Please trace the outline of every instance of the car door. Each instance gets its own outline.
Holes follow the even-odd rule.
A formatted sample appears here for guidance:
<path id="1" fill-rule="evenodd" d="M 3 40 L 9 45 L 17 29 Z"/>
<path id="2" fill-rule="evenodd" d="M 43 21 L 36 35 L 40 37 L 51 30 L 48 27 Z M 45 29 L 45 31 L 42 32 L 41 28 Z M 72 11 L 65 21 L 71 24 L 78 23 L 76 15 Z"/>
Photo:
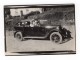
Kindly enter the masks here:
<path id="1" fill-rule="evenodd" d="M 33 36 L 34 35 L 33 28 L 35 28 L 30 26 L 30 22 L 27 22 L 27 24 L 25 24 L 24 29 L 24 35 L 27 36 Z"/>
<path id="2" fill-rule="evenodd" d="M 40 26 L 37 26 L 32 28 L 33 33 L 33 37 L 34 36 L 42 37 L 46 35 L 45 34 L 46 32 L 44 27 Z"/>

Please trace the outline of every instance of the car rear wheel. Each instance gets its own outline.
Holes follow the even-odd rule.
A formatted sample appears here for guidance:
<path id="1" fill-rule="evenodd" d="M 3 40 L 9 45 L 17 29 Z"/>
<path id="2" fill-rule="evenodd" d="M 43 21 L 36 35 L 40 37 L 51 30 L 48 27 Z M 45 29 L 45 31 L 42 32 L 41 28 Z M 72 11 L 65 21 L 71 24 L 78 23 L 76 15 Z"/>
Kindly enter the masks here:
<path id="1" fill-rule="evenodd" d="M 62 37 L 60 33 L 58 32 L 53 32 L 52 34 L 51 32 L 50 39 L 51 41 L 55 43 L 59 43 L 58 44 L 62 43 Z"/>
<path id="2" fill-rule="evenodd" d="M 15 35 L 15 36 L 17 39 L 22 41 L 23 39 L 22 33 L 21 32 L 17 32 Z"/>

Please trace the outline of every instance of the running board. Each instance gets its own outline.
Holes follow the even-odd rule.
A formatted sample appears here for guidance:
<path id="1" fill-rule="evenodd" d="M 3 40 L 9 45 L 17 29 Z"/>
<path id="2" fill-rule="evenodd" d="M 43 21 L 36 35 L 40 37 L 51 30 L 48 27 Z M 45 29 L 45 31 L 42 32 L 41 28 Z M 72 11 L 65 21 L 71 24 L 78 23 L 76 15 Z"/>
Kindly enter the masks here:
<path id="1" fill-rule="evenodd" d="M 22 37 L 25 38 L 42 38 L 42 39 L 47 37 L 32 37 L 28 36 L 30 37 Z"/>

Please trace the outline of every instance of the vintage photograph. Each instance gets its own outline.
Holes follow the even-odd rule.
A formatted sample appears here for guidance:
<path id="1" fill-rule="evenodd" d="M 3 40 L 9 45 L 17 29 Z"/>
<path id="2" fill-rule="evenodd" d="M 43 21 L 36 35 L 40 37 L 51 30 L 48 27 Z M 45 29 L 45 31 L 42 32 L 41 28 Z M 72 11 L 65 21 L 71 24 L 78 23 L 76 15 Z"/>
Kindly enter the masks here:
<path id="1" fill-rule="evenodd" d="M 4 8 L 4 21 L 5 37 L 5 41 L 4 39 L 5 47 L 5 55 L 24 55 L 22 56 L 27 55 L 53 55 L 58 54 L 56 55 L 65 54 L 76 54 L 76 36 L 75 19 L 75 4 L 43 4 L 39 5 L 5 5 Z"/>

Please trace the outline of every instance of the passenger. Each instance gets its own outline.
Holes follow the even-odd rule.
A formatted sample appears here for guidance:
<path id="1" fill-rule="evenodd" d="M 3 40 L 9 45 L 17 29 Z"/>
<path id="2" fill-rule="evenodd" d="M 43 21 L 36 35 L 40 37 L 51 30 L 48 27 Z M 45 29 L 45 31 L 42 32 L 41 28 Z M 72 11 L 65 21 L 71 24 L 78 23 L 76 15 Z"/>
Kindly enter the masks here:
<path id="1" fill-rule="evenodd" d="M 39 26 L 39 24 L 38 20 L 33 20 L 30 25 L 31 27 L 38 26 Z"/>

